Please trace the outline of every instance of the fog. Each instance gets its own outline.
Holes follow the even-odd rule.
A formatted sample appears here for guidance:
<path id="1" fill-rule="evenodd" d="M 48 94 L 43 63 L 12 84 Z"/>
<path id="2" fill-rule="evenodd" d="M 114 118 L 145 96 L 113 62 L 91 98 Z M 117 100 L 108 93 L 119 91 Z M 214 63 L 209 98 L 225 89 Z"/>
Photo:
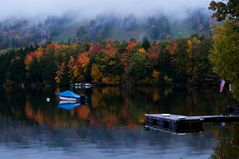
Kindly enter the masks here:
<path id="1" fill-rule="evenodd" d="M 97 16 L 102 14 L 107 15 L 113 15 L 122 16 L 133 15 L 136 17 L 145 17 L 150 16 L 161 13 L 169 15 L 173 15 L 178 18 L 183 17 L 187 15 L 190 9 L 201 8 L 207 9 L 211 0 L 6 0 L 0 0 L 1 3 L 0 8 L 1 11 L 0 16 L 0 21 L 9 18 L 21 18 L 42 19 L 48 16 L 54 16 L 71 15 L 76 18 L 81 19 L 91 19 Z"/>

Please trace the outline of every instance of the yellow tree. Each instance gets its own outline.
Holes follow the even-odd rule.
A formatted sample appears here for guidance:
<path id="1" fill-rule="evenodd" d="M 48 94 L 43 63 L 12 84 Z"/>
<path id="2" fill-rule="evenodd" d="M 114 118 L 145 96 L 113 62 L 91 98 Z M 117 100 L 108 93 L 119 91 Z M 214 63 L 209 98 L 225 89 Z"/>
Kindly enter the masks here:
<path id="1" fill-rule="evenodd" d="M 77 64 L 79 71 L 79 78 L 82 82 L 84 79 L 84 74 L 86 73 L 87 67 L 89 63 L 90 59 L 88 53 L 83 53 L 79 55 L 77 59 Z"/>
<path id="2" fill-rule="evenodd" d="M 121 63 L 116 53 L 116 49 L 114 48 L 107 48 L 103 50 L 104 52 L 98 54 L 95 59 L 96 63 L 99 68 L 99 69 L 102 73 L 103 77 L 102 78 L 102 82 L 103 84 L 107 84 L 112 85 L 121 83 L 120 82 L 120 77 L 123 71 Z"/>
<path id="3" fill-rule="evenodd" d="M 60 84 L 62 81 L 63 76 L 65 68 L 65 64 L 63 63 L 58 67 L 58 71 L 57 69 L 55 80 L 57 84 Z"/>
<path id="4" fill-rule="evenodd" d="M 160 76 L 160 72 L 154 69 L 152 73 L 152 75 L 153 79 L 158 80 Z"/>
<path id="5" fill-rule="evenodd" d="M 138 52 L 144 56 L 145 56 L 146 51 L 145 50 L 144 48 L 140 48 L 139 50 L 138 48 Z"/>
<path id="6" fill-rule="evenodd" d="M 68 62 L 68 65 L 67 65 L 69 69 L 69 78 L 71 83 L 76 82 L 78 79 L 79 81 L 79 73 L 78 68 L 76 64 L 73 56 L 70 56 L 70 58 Z"/>
<path id="7" fill-rule="evenodd" d="M 211 62 L 213 65 L 213 71 L 217 74 L 222 78 L 231 82 L 232 82 L 232 85 L 233 95 L 239 100 L 239 69 L 238 65 L 239 63 L 239 47 L 238 43 L 239 39 L 239 22 L 231 20 L 228 20 L 214 28 L 213 33 L 213 43 L 212 48 L 210 52 L 209 58 Z"/>
<path id="8" fill-rule="evenodd" d="M 100 83 L 103 76 L 102 73 L 99 68 L 96 64 L 94 64 L 92 65 L 91 76 L 92 78 L 94 83 Z"/>
<path id="9" fill-rule="evenodd" d="M 186 69 L 188 74 L 190 78 L 191 79 L 193 75 L 194 67 L 194 50 L 196 49 L 194 49 L 200 42 L 200 40 L 198 38 L 194 37 L 190 39 L 187 42 L 187 52 L 188 60 L 186 65 Z"/>

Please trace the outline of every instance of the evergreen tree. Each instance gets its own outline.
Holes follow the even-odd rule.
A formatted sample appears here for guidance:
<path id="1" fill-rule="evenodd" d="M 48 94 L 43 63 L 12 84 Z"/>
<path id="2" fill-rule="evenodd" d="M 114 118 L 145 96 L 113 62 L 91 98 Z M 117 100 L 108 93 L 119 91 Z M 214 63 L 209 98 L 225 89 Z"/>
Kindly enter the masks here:
<path id="1" fill-rule="evenodd" d="M 49 53 L 47 54 L 43 57 L 42 58 L 40 62 L 41 67 L 42 65 L 41 70 L 42 74 L 42 78 L 45 83 L 51 83 L 51 85 L 54 81 L 54 77 L 56 76 L 55 72 L 56 74 L 57 67 L 52 53 Z"/>
<path id="2" fill-rule="evenodd" d="M 169 44 L 168 42 L 162 42 L 161 44 L 160 53 L 158 59 L 158 66 L 157 66 L 160 73 L 160 77 L 162 81 L 166 79 L 172 79 L 173 75 L 171 63 L 171 59 L 170 55 L 167 50 L 166 48 L 170 45 Z"/>
<path id="3" fill-rule="evenodd" d="M 22 59 L 18 56 L 12 60 L 8 69 L 8 80 L 13 81 L 11 82 L 17 83 L 24 82 L 25 78 L 25 65 Z"/>
<path id="4" fill-rule="evenodd" d="M 37 58 L 34 57 L 32 60 L 31 64 L 30 64 L 27 77 L 27 81 L 33 83 L 31 82 L 36 83 L 42 82 L 42 71 L 40 63 L 37 59 Z"/>
<path id="5" fill-rule="evenodd" d="M 149 40 L 145 37 L 144 36 L 141 47 L 145 49 L 145 50 L 149 50 L 147 49 L 151 47 Z"/>

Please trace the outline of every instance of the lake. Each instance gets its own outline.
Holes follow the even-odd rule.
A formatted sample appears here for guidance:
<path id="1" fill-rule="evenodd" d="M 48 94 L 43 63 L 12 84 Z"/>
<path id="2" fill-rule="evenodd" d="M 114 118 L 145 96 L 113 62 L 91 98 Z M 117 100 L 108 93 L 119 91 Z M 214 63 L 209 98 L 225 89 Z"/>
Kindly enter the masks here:
<path id="1" fill-rule="evenodd" d="M 164 159 L 169 158 L 176 159 L 235 158 L 239 158 L 239 124 L 235 123 L 222 123 L 204 124 L 204 132 L 179 135 L 166 132 L 149 130 L 145 129 L 143 125 L 145 113 L 169 113 L 185 115 L 206 115 L 221 114 L 225 106 L 236 103 L 227 93 L 220 93 L 215 89 L 183 88 L 178 89 L 166 88 L 120 88 L 116 87 L 114 88 L 109 88 L 78 90 L 73 90 L 77 93 L 85 95 L 89 98 L 85 104 L 68 105 L 60 104 L 56 97 L 56 93 L 63 90 L 57 89 L 4 89 L 0 90 L 0 150 L 1 158 L 6 159 L 41 159 L 45 158 L 56 159 L 87 159 L 91 158 L 100 159 L 110 158 L 119 159 L 127 158 L 136 159 L 156 158 Z M 45 101 L 50 97 L 50 102 Z"/>

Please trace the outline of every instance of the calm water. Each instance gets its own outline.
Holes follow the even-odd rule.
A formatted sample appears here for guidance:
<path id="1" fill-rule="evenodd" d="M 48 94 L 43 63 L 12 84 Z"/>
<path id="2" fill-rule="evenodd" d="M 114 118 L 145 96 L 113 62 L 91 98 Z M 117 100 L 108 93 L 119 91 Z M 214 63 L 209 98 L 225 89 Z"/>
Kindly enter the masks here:
<path id="1" fill-rule="evenodd" d="M 239 124 L 227 124 L 223 127 L 218 124 L 210 124 L 204 125 L 204 132 L 191 134 L 179 135 L 158 131 L 146 130 L 142 125 L 145 113 L 172 113 L 186 115 L 220 114 L 225 105 L 236 103 L 226 94 L 219 94 L 217 90 L 181 89 L 133 88 L 128 89 L 112 88 L 106 88 L 102 89 L 82 90 L 75 90 L 75 92 L 88 96 L 88 102 L 84 105 L 77 106 L 72 109 L 59 108 L 58 102 L 55 95 L 59 90 L 0 90 L 0 158 L 6 159 L 41 159 L 45 158 L 58 159 L 86 159 L 93 158 L 97 159 L 106 158 L 116 158 L 114 159 L 129 158 L 134 159 L 159 158 L 186 159 L 193 158 L 197 159 L 214 158 L 239 158 Z M 50 97 L 50 103 L 46 102 L 46 97 Z"/>

